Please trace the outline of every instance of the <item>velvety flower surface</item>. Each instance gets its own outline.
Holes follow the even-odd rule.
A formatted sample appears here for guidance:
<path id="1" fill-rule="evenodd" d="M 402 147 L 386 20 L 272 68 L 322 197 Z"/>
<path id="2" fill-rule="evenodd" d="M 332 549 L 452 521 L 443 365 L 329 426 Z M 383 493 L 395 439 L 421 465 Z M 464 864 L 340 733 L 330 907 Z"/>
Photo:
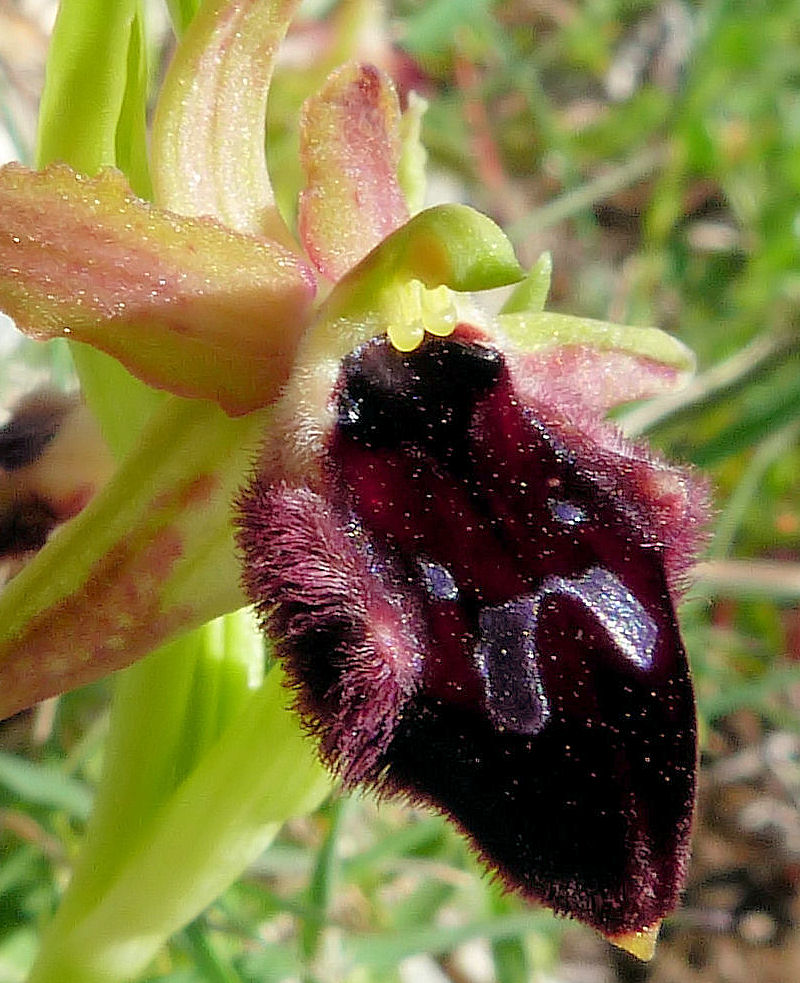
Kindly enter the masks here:
<path id="1" fill-rule="evenodd" d="M 376 337 L 345 356 L 327 404 L 328 425 L 303 485 L 288 477 L 294 469 L 281 435 L 269 441 L 261 468 L 240 503 L 246 586 L 297 687 L 297 702 L 325 757 L 350 785 L 364 784 L 436 807 L 455 820 L 506 885 L 616 937 L 652 929 L 675 904 L 686 866 L 695 784 L 695 712 L 687 665 L 673 609 L 678 577 L 694 551 L 705 506 L 704 490 L 691 476 L 629 445 L 573 392 L 568 401 L 570 357 L 562 374 L 503 351 L 478 329 L 462 324 L 449 339 L 429 338 L 412 353 L 401 353 L 384 337 Z"/>

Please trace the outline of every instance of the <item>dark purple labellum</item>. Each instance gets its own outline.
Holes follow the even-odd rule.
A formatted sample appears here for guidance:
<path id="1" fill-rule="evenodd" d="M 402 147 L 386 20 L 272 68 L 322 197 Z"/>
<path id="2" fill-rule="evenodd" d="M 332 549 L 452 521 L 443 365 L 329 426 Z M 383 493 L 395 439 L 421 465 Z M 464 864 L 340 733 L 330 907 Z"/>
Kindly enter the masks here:
<path id="1" fill-rule="evenodd" d="M 674 906 L 685 870 L 695 786 L 695 720 L 692 690 L 668 582 L 679 533 L 666 527 L 688 505 L 671 488 L 667 505 L 654 490 L 666 468 L 622 442 L 595 420 L 588 435 L 553 405 L 520 400 L 505 356 L 462 331 L 449 339 L 428 339 L 417 351 L 403 355 L 379 337 L 345 357 L 333 399 L 334 421 L 314 488 L 295 486 L 274 473 L 261 473 L 242 498 L 240 522 L 248 588 L 298 690 L 298 704 L 326 759 L 351 784 L 362 783 L 434 806 L 455 820 L 507 886 L 614 936 L 649 928 Z"/>

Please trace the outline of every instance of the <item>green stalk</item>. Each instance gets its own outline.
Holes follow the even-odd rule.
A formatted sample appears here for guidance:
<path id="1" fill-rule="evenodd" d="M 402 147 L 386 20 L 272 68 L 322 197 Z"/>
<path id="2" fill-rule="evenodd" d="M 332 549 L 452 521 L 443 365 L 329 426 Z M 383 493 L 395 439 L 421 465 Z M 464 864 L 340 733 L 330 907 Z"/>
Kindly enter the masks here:
<path id="1" fill-rule="evenodd" d="M 178 37 L 182 37 L 197 12 L 200 5 L 200 0 L 167 0 L 167 5 L 175 32 Z"/>
<path id="2" fill-rule="evenodd" d="M 46 77 L 38 119 L 37 164 L 41 168 L 55 161 L 63 161 L 82 173 L 94 174 L 103 167 L 119 165 L 125 169 L 139 194 L 147 194 L 150 187 L 146 161 L 145 115 L 147 94 L 146 45 L 144 41 L 140 0 L 61 0 L 48 54 Z M 87 346 L 70 345 L 84 396 L 97 418 L 112 449 L 120 458 L 134 443 L 140 428 L 163 396 L 130 375 L 116 360 Z"/>
<path id="3" fill-rule="evenodd" d="M 40 168 L 56 160 L 63 160 L 84 173 L 94 174 L 102 167 L 116 164 L 116 133 L 128 80 L 128 54 L 139 0 L 62 0 L 54 28 L 48 55 L 45 85 L 39 110 L 37 162 Z"/>
<path id="4" fill-rule="evenodd" d="M 187 758 L 187 707 L 176 706 L 181 696 L 213 702 L 226 688 L 220 677 L 242 668 L 236 654 L 229 652 L 217 679 L 196 691 L 192 686 L 202 634 L 216 629 L 206 626 L 159 651 L 124 674 L 115 698 L 103 781 L 79 863 L 64 901 L 50 927 L 29 983 L 117 983 L 140 975 L 171 934 L 193 919 L 265 849 L 285 820 L 315 808 L 330 789 L 330 781 L 288 703 L 279 668 L 273 669 L 262 686 L 249 692 L 240 711 L 185 776 L 170 771 L 170 762 Z M 207 680 L 212 675 L 206 660 Z"/>

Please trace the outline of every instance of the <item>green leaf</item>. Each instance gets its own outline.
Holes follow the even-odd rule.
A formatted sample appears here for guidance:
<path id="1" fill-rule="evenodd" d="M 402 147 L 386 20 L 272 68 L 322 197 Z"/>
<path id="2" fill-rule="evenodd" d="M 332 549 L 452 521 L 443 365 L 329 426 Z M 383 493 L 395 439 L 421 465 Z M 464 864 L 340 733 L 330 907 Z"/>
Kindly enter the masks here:
<path id="1" fill-rule="evenodd" d="M 406 18 L 406 30 L 402 37 L 402 46 L 415 55 L 423 58 L 427 56 L 441 56 L 442 51 L 449 50 L 466 29 L 471 29 L 484 37 L 491 26 L 490 10 L 493 0 L 450 0 L 446 3 L 436 3 L 420 4 L 414 14 Z"/>
<path id="2" fill-rule="evenodd" d="M 329 825 L 327 833 L 319 850 L 307 893 L 308 913 L 303 923 L 300 938 L 300 948 L 307 962 L 312 960 L 317 953 L 327 918 L 339 865 L 338 851 L 340 826 L 347 799 L 337 798 L 331 804 L 329 810 Z"/>
<path id="3" fill-rule="evenodd" d="M 224 962 L 214 948 L 209 938 L 205 921 L 201 919 L 190 923 L 181 934 L 190 947 L 197 969 L 201 972 L 204 983 L 242 983 L 242 978 L 230 965 Z"/>
<path id="4" fill-rule="evenodd" d="M 171 796 L 145 822 L 129 853 L 107 864 L 96 862 L 93 838 L 112 837 L 117 830 L 101 827 L 99 833 L 91 833 L 69 891 L 49 930 L 28 983 L 117 983 L 141 973 L 169 935 L 190 921 L 262 852 L 285 820 L 313 809 L 330 789 L 330 782 L 295 714 L 286 708 L 292 696 L 283 686 L 281 673 L 274 668 L 263 685 L 251 695 L 244 709 Z"/>
<path id="5" fill-rule="evenodd" d="M 0 784 L 23 801 L 59 810 L 63 810 L 77 819 L 84 820 L 88 817 L 92 801 L 92 791 L 81 782 L 71 777 L 55 765 L 33 762 L 0 750 Z"/>
<path id="6" fill-rule="evenodd" d="M 543 310 L 550 290 L 550 286 L 552 270 L 552 255 L 548 252 L 543 252 L 523 281 L 518 283 L 500 311 L 502 315 L 530 312 L 539 312 Z"/>
<path id="7" fill-rule="evenodd" d="M 774 432 L 767 431 L 767 436 L 757 446 L 744 471 L 742 477 L 717 518 L 714 533 L 714 538 L 707 552 L 708 558 L 721 559 L 729 555 L 741 526 L 759 491 L 766 473 L 776 460 L 783 458 L 796 444 L 800 431 L 800 419 L 795 419 L 785 427 Z"/>
<path id="8" fill-rule="evenodd" d="M 365 965 L 376 971 L 390 972 L 402 959 L 421 952 L 437 955 L 445 953 L 473 939 L 484 938 L 491 940 L 512 938 L 531 932 L 550 929 L 554 920 L 552 914 L 539 912 L 506 915 L 455 926 L 422 926 L 415 929 L 406 928 L 401 932 L 384 933 L 347 940 L 347 948 L 353 965 Z"/>
<path id="9" fill-rule="evenodd" d="M 706 697 L 698 699 L 699 709 L 705 719 L 713 719 L 723 717 L 743 708 L 751 709 L 767 699 L 779 697 L 800 684 L 800 666 L 776 666 L 759 678 L 742 681 L 737 685 L 729 686 L 722 690 L 717 688 Z"/>
<path id="10" fill-rule="evenodd" d="M 148 824 L 204 758 L 228 727 L 234 725 L 263 679 L 264 658 L 263 641 L 247 608 L 213 621 L 169 643 L 118 676 L 112 704 L 110 730 L 105 749 L 104 772 L 95 807 L 86 851 L 91 855 L 92 877 L 103 872 L 106 882 L 138 844 Z"/>

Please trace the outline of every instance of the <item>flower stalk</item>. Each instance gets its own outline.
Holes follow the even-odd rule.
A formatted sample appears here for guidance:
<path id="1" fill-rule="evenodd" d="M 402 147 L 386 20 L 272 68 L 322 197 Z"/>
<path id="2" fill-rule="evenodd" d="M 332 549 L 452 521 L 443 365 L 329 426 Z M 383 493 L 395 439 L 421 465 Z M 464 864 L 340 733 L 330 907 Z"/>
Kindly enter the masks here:
<path id="1" fill-rule="evenodd" d="M 203 910 L 264 851 L 286 820 L 314 809 L 329 791 L 332 781 L 316 759 L 295 715 L 288 710 L 280 669 L 274 668 L 263 682 L 252 685 L 264 662 L 260 638 L 244 612 L 214 622 L 166 646 L 123 674 L 116 687 L 104 771 L 92 817 L 70 885 L 47 932 L 30 983 L 114 983 L 141 975 L 169 937 Z"/>

